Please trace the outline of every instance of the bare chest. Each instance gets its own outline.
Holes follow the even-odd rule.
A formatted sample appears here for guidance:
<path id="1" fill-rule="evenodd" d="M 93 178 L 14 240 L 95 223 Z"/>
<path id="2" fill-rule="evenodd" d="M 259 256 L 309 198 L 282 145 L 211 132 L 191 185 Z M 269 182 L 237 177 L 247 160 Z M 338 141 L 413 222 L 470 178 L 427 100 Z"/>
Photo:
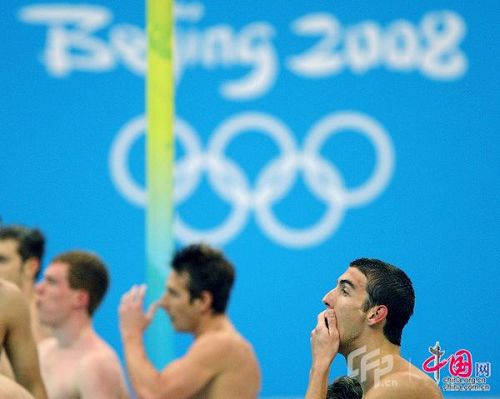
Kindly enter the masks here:
<path id="1" fill-rule="evenodd" d="M 79 371 L 78 373 L 79 358 L 78 354 L 71 352 L 59 352 L 46 355 L 41 355 L 40 362 L 42 376 L 50 399 L 76 399 L 80 398 L 79 385 Z"/>

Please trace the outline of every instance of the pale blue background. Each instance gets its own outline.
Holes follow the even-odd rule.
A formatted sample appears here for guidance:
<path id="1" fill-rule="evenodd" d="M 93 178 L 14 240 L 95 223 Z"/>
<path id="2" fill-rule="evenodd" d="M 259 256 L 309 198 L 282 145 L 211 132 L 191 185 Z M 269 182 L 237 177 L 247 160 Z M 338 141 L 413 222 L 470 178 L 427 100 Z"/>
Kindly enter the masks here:
<path id="1" fill-rule="evenodd" d="M 326 115 L 345 110 L 366 114 L 384 127 L 394 145 L 394 173 L 383 193 L 365 205 L 347 210 L 338 229 L 323 241 L 306 248 L 290 248 L 270 240 L 252 213 L 240 233 L 221 246 L 236 265 L 238 275 L 229 315 L 255 348 L 264 373 L 262 397 L 300 397 L 306 389 L 310 358 L 309 334 L 322 307 L 321 300 L 352 259 L 363 256 L 378 257 L 403 267 L 413 279 L 417 295 L 416 309 L 403 337 L 403 353 L 419 366 L 429 356 L 428 348 L 438 340 L 449 355 L 462 348 L 472 351 L 474 361 L 492 362 L 490 398 L 499 395 L 498 304 L 499 221 L 500 117 L 498 104 L 500 55 L 498 22 L 500 3 L 496 1 L 286 1 L 245 1 L 219 2 L 206 0 L 202 18 L 197 23 L 178 23 L 178 36 L 190 29 L 206 30 L 218 24 L 229 24 L 237 33 L 258 20 L 274 27 L 274 35 L 268 42 L 277 55 L 275 80 L 261 94 L 247 99 L 231 100 L 220 94 L 221 83 L 247 76 L 251 68 L 240 66 L 186 67 L 177 88 L 177 115 L 191 124 L 205 146 L 218 124 L 248 110 L 273 116 L 289 126 L 299 147 L 311 126 Z M 144 112 L 144 79 L 119 60 L 114 68 L 103 71 L 74 70 L 62 78 L 51 75 L 41 60 L 46 44 L 47 26 L 22 22 L 19 10 L 36 2 L 8 0 L 1 9 L 0 20 L 4 34 L 1 44 L 0 82 L 2 90 L 0 160 L 0 214 L 5 222 L 41 226 L 48 238 L 48 258 L 73 247 L 95 250 L 108 262 L 112 275 L 112 288 L 96 317 L 96 328 L 121 354 L 116 313 L 119 297 L 131 284 L 144 281 L 144 210 L 126 200 L 113 183 L 108 164 L 113 141 L 124 125 Z M 447 80 L 432 79 L 417 70 L 399 72 L 379 64 L 359 74 L 348 68 L 324 78 L 310 79 L 299 76 L 287 68 L 286 59 L 311 47 L 317 39 L 296 36 L 291 29 L 292 22 L 312 12 L 330 13 L 345 28 L 372 20 L 384 29 L 396 20 L 406 20 L 418 31 L 423 17 L 427 14 L 448 9 L 461 17 L 466 27 L 465 35 L 455 48 L 466 57 L 468 65 L 462 76 Z M 368 143 L 354 134 L 351 140 L 329 141 L 322 154 L 339 168 L 348 186 L 357 186 L 371 172 L 375 159 Z M 202 229 L 219 224 L 232 208 L 214 193 L 205 177 L 194 196 L 177 208 L 185 220 Z M 281 221 L 297 228 L 310 225 L 323 216 L 324 209 L 302 180 L 298 181 L 292 192 L 273 207 Z M 264 165 L 277 154 L 276 145 L 260 136 L 247 135 L 230 147 L 230 152 L 253 183 Z M 91 3 L 106 8 L 114 18 L 93 35 L 108 44 L 111 27 L 126 23 L 144 29 L 144 5 L 137 1 Z M 129 167 L 137 182 L 144 182 L 143 138 L 132 149 Z M 175 349 L 182 354 L 190 339 L 178 338 Z M 336 360 L 333 374 L 346 373 L 343 360 Z M 468 397 L 484 397 L 479 393 L 464 393 Z M 70 0 L 64 4 L 85 4 Z"/>

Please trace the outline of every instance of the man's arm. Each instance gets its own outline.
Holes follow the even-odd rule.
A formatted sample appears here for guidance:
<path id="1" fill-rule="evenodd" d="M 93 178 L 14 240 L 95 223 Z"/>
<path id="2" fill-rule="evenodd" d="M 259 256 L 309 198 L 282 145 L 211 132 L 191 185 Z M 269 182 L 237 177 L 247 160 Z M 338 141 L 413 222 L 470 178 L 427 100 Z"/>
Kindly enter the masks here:
<path id="1" fill-rule="evenodd" d="M 159 398 L 178 399 L 189 398 L 204 388 L 208 383 L 221 369 L 221 360 L 225 358 L 225 354 L 230 348 L 226 341 L 215 335 L 198 338 L 184 357 L 171 363 L 161 372 L 157 371 L 147 357 L 143 340 L 143 335 L 153 316 L 154 308 L 150 309 L 146 315 L 143 310 L 143 305 L 145 290 L 144 286 L 133 288 L 122 297 L 119 311 L 120 317 L 120 329 L 128 373 L 135 392 L 138 398 Z"/>
<path id="2" fill-rule="evenodd" d="M 33 399 L 33 396 L 21 386 L 14 381 L 9 378 L 5 376 L 0 374 L 0 398 L 3 399 L 13 398 L 20 399 Z"/>
<path id="3" fill-rule="evenodd" d="M 328 379 L 331 363 L 338 352 L 339 342 L 339 334 L 336 322 L 335 313 L 331 308 L 318 315 L 317 325 L 311 333 L 312 364 L 309 377 L 309 383 L 305 399 L 325 399 L 328 386 Z"/>
<path id="4" fill-rule="evenodd" d="M 2 312 L 7 324 L 8 332 L 6 336 L 5 346 L 6 352 L 10 362 L 17 382 L 32 394 L 37 399 L 46 399 L 47 397 L 40 373 L 38 355 L 35 343 L 31 331 L 29 307 L 21 292 L 14 285 L 9 286 L 6 284 L 2 290 L 4 294 L 2 298 L 3 308 Z"/>

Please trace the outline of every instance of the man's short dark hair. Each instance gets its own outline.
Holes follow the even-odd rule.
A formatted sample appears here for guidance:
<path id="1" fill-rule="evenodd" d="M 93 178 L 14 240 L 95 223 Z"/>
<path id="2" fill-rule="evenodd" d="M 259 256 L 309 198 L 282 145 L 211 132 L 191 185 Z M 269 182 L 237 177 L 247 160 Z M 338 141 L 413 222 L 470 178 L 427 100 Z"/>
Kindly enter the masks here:
<path id="1" fill-rule="evenodd" d="M 4 225 L 0 227 L 0 240 L 14 240 L 18 242 L 18 252 L 23 262 L 31 258 L 35 258 L 39 260 L 40 266 L 35 276 L 37 279 L 41 271 L 41 265 L 45 247 L 45 238 L 42 232 L 36 228 L 32 229 L 19 225 Z"/>
<path id="2" fill-rule="evenodd" d="M 347 376 L 343 376 L 338 378 L 331 384 L 328 387 L 326 399 L 361 399 L 363 395 L 362 387 L 359 382 L 355 379 Z"/>
<path id="3" fill-rule="evenodd" d="M 90 252 L 74 250 L 60 254 L 53 259 L 52 263 L 58 262 L 68 264 L 68 280 L 69 286 L 73 289 L 81 289 L 86 290 L 89 294 L 89 302 L 87 310 L 90 316 L 92 315 L 102 300 L 109 286 L 109 275 L 105 265 L 98 256 Z"/>
<path id="4" fill-rule="evenodd" d="M 200 297 L 203 291 L 207 291 L 211 293 L 212 297 L 212 309 L 215 314 L 220 314 L 225 312 L 229 298 L 230 292 L 234 281 L 235 275 L 234 267 L 224 256 L 222 252 L 211 247 L 205 244 L 193 244 L 178 251 L 174 256 L 172 263 L 172 267 L 175 272 L 179 274 L 185 273 L 189 276 L 188 287 L 191 301 Z"/>
<path id="5" fill-rule="evenodd" d="M 377 259 L 360 258 L 351 262 L 350 267 L 354 267 L 361 271 L 367 278 L 367 284 L 366 289 L 368 297 L 364 307 L 365 311 L 376 305 L 385 305 L 388 309 L 388 313 L 384 330 L 384 334 L 389 341 L 394 344 L 400 346 L 401 342 L 402 331 L 404 327 L 413 313 L 415 300 L 415 295 L 412 283 L 404 271 L 395 266 Z"/>

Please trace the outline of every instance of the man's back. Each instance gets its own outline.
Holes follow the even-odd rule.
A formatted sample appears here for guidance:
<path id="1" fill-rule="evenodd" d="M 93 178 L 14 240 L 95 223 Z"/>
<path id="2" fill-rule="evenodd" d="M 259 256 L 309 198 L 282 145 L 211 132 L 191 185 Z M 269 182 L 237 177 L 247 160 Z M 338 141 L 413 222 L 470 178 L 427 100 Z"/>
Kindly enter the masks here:
<path id="1" fill-rule="evenodd" d="M 118 358 L 112 349 L 94 333 L 90 332 L 81 337 L 77 342 L 73 342 L 66 346 L 60 346 L 55 338 L 46 339 L 39 344 L 42 374 L 50 399 L 89 398 L 114 398 L 119 399 L 128 397 L 125 381 Z"/>

